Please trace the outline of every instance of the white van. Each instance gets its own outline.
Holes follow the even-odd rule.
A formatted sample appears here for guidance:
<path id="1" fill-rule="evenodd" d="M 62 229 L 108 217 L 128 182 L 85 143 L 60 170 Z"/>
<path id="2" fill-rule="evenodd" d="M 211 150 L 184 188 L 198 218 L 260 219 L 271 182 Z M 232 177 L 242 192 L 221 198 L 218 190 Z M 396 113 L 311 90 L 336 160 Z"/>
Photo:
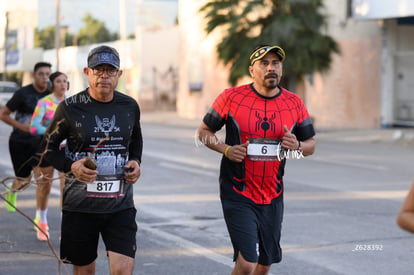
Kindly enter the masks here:
<path id="1" fill-rule="evenodd" d="M 12 96 L 15 91 L 19 89 L 19 87 L 17 83 L 10 81 L 0 81 L 0 108 L 2 108 Z"/>

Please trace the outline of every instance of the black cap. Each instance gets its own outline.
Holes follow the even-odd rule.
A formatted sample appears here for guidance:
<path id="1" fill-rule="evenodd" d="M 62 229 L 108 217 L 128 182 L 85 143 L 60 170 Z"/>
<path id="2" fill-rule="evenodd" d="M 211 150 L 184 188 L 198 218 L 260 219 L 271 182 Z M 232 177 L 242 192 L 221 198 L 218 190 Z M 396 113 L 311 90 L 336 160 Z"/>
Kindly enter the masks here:
<path id="1" fill-rule="evenodd" d="M 116 49 L 113 48 L 108 46 L 98 46 L 90 51 L 88 55 L 87 63 L 89 68 L 93 68 L 99 65 L 106 64 L 110 65 L 118 69 L 119 69 L 120 65 L 120 62 L 119 55 Z"/>
<path id="2" fill-rule="evenodd" d="M 285 53 L 283 49 L 279 46 L 276 45 L 272 46 L 263 46 L 254 50 L 250 56 L 250 62 L 252 66 L 254 62 L 263 58 L 268 52 L 272 52 L 276 54 L 279 58 L 281 62 L 283 62 L 285 58 Z"/>

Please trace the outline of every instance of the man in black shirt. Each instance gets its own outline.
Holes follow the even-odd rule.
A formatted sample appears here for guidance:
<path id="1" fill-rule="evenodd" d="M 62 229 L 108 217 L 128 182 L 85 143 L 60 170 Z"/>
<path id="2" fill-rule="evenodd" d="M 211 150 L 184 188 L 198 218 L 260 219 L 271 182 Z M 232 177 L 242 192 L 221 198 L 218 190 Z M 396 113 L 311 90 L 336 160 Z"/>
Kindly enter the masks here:
<path id="1" fill-rule="evenodd" d="M 104 241 L 109 259 L 110 274 L 132 274 L 136 249 L 136 238 L 137 226 L 135 220 L 136 210 L 134 205 L 132 184 L 136 182 L 140 175 L 140 167 L 142 151 L 142 137 L 140 123 L 140 111 L 137 102 L 132 98 L 115 90 L 121 75 L 119 54 L 113 47 L 100 46 L 91 50 L 88 56 L 88 66 L 83 70 L 88 80 L 89 87 L 60 103 L 45 136 L 48 148 L 46 159 L 57 169 L 67 174 L 63 194 L 60 254 L 61 259 L 74 265 L 74 274 L 94 274 L 99 234 Z M 59 144 L 66 139 L 65 158 L 60 157 Z"/>
<path id="2" fill-rule="evenodd" d="M 12 205 L 6 202 L 6 206 L 9 212 L 15 212 L 17 196 L 17 191 L 25 187 L 30 182 L 32 169 L 37 165 L 35 156 L 40 142 L 40 137 L 31 135 L 29 129 L 32 116 L 38 100 L 51 93 L 48 89 L 48 81 L 51 70 L 51 64 L 44 62 L 37 62 L 34 67 L 34 71 L 32 75 L 33 79 L 33 83 L 23 87 L 15 92 L 12 97 L 0 111 L 0 119 L 14 128 L 9 139 L 9 150 L 16 178 L 13 182 L 7 194 L 7 199 Z M 37 169 L 33 169 L 36 179 L 39 173 Z M 14 118 L 12 115 L 14 112 Z"/>

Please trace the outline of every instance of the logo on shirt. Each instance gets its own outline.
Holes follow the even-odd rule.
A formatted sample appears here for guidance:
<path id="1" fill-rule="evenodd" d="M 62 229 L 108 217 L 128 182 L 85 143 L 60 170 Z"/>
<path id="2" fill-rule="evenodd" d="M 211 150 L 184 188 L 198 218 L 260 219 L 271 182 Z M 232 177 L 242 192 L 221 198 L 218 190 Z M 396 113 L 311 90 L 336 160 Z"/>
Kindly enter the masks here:
<path id="1" fill-rule="evenodd" d="M 111 119 L 107 118 L 102 118 L 102 119 L 97 116 L 95 116 L 95 118 L 97 126 L 94 131 L 96 133 L 103 133 L 107 136 L 109 133 L 114 132 L 119 132 L 120 130 L 120 128 L 115 125 L 116 119 L 114 114 Z"/>
<path id="2" fill-rule="evenodd" d="M 270 130 L 269 129 L 270 127 L 271 131 L 275 132 L 275 124 L 273 121 L 275 118 L 276 116 L 274 112 L 269 118 L 265 116 L 262 118 L 260 113 L 256 111 L 256 113 L 255 115 L 257 119 L 256 122 L 256 131 L 260 131 L 258 130 L 261 129 L 264 131 Z"/>

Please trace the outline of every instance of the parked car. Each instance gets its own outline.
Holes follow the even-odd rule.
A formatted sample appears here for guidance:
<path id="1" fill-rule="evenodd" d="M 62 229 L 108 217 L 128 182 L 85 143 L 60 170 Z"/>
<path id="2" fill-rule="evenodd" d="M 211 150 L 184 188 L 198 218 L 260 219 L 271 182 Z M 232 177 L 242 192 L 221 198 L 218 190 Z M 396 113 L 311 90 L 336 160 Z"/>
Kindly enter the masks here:
<path id="1" fill-rule="evenodd" d="M 2 108 L 12 96 L 15 91 L 19 89 L 19 85 L 17 83 L 10 81 L 0 81 L 0 108 Z"/>

